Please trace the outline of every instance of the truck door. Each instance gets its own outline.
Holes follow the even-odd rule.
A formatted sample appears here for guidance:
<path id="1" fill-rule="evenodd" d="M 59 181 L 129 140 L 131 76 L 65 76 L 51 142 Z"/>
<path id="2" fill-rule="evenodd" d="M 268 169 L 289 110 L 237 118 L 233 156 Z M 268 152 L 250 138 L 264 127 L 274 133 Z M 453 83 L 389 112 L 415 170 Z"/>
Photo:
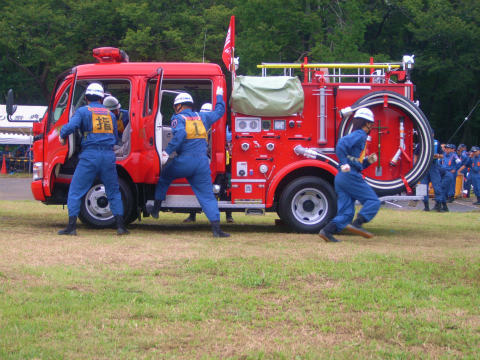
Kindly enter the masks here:
<path id="1" fill-rule="evenodd" d="M 173 107 L 173 103 L 174 99 L 179 93 L 178 91 L 162 90 L 160 95 L 160 99 L 159 116 L 157 116 L 157 121 L 155 125 L 156 133 L 156 147 L 159 154 L 166 148 L 169 142 L 173 136 L 170 122 L 172 117 L 174 113 Z"/>
<path id="2" fill-rule="evenodd" d="M 144 121 L 145 141 L 148 142 L 144 145 L 148 148 L 154 146 L 158 157 L 158 168 L 155 169 L 155 176 L 159 176 L 161 169 L 160 157 L 162 150 L 162 143 L 161 132 L 162 116 L 159 108 L 163 77 L 163 69 L 158 67 L 156 74 L 148 78 L 146 87 L 144 107 L 143 113 Z M 151 132 L 153 129 L 153 135 Z"/>
<path id="3" fill-rule="evenodd" d="M 68 155 L 73 154 L 75 146 L 74 136 L 70 136 L 68 142 L 63 145 L 59 142 L 59 132 L 62 126 L 68 123 L 71 113 L 71 107 L 74 90 L 74 86 L 76 78 L 76 69 L 73 69 L 60 75 L 55 86 L 49 106 L 47 122 L 44 136 L 44 170 L 43 187 L 46 196 L 51 196 L 53 183 L 52 178 L 55 174 L 56 167 L 64 163 Z"/>

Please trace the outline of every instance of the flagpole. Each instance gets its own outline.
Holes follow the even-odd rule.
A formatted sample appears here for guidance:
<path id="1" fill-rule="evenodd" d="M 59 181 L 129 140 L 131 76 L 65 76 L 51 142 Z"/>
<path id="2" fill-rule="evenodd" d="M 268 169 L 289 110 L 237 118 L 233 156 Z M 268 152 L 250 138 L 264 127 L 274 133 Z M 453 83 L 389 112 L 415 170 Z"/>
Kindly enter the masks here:
<path id="1" fill-rule="evenodd" d="M 231 59 L 231 63 L 233 78 L 235 78 L 236 77 L 235 60 L 234 61 L 235 57 L 234 51 L 235 47 L 235 17 L 236 16 L 232 15 L 232 23 L 231 40 L 230 45 L 231 43 L 231 55 L 232 55 Z"/>
<path id="2" fill-rule="evenodd" d="M 232 73 L 231 82 L 232 80 L 231 88 L 232 93 L 234 88 L 234 83 L 236 75 L 235 62 L 235 56 L 234 52 L 235 46 L 235 18 L 236 17 L 232 16 L 232 21 L 231 42 L 230 41 L 231 47 L 231 75 Z"/>

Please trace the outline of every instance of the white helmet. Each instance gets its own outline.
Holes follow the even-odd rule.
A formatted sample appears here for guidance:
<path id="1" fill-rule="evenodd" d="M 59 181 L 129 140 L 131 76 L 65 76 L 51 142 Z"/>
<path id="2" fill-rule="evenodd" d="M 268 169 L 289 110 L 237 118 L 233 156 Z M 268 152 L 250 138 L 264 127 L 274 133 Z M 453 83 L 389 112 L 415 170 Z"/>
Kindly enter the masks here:
<path id="1" fill-rule="evenodd" d="M 212 111 L 212 104 L 210 103 L 204 103 L 201 108 L 200 111 L 201 112 L 208 112 Z"/>
<path id="2" fill-rule="evenodd" d="M 117 99 L 113 96 L 106 96 L 103 101 L 103 105 L 109 109 L 109 110 L 113 110 L 120 109 L 121 105 Z"/>
<path id="3" fill-rule="evenodd" d="M 104 97 L 104 90 L 102 86 L 98 83 L 92 83 L 90 84 L 89 84 L 86 90 L 86 95 L 94 95 L 98 96 L 102 98 Z"/>
<path id="4" fill-rule="evenodd" d="M 181 93 L 177 95 L 174 101 L 174 105 L 185 103 L 192 103 L 193 105 L 193 99 L 190 94 L 186 93 Z"/>
<path id="5" fill-rule="evenodd" d="M 373 113 L 370 109 L 366 108 L 361 108 L 357 110 L 354 115 L 353 118 L 362 118 L 370 122 L 374 122 L 374 117 Z"/>

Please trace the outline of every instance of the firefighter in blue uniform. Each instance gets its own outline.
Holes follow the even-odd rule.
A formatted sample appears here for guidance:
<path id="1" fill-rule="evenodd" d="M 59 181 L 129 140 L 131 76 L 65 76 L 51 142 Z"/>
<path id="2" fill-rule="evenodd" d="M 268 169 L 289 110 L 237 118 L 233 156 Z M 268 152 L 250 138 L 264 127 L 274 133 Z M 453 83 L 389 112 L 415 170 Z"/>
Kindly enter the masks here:
<path id="1" fill-rule="evenodd" d="M 427 185 L 427 194 L 424 198 L 424 211 L 429 211 L 428 185 L 431 181 L 434 192 L 435 198 L 435 205 L 434 209 L 438 212 L 442 212 L 442 203 L 446 201 L 442 187 L 442 173 L 444 174 L 445 170 L 441 169 L 440 162 L 443 157 L 443 151 L 438 140 L 434 140 L 434 158 L 429 170 L 426 175 L 422 180 L 421 183 Z"/>
<path id="2" fill-rule="evenodd" d="M 476 205 L 480 205 L 480 147 L 473 146 L 471 150 L 470 160 L 467 164 L 470 168 L 470 177 L 473 187 L 474 192 L 478 200 L 472 204 Z"/>
<path id="3" fill-rule="evenodd" d="M 337 215 L 321 230 L 319 234 L 321 238 L 328 242 L 339 242 L 333 235 L 346 228 L 350 231 L 367 238 L 371 238 L 374 235 L 362 228 L 362 224 L 371 221 L 377 213 L 380 207 L 380 202 L 375 192 L 364 180 L 361 171 L 378 160 L 376 154 L 371 154 L 367 157 L 363 158 L 363 154 L 368 134 L 374 125 L 374 117 L 372 112 L 367 108 L 360 108 L 355 112 L 353 122 L 353 132 L 339 140 L 336 149 L 336 153 L 340 163 L 340 170 L 335 177 L 335 190 L 337 194 Z M 355 213 L 355 201 L 357 200 L 363 205 L 354 222 L 350 224 L 354 217 Z"/>
<path id="4" fill-rule="evenodd" d="M 442 211 L 448 212 L 449 210 L 445 202 L 448 201 L 451 191 L 452 183 L 455 183 L 456 179 L 455 176 L 457 169 L 458 163 L 461 162 L 458 158 L 454 150 L 455 145 L 451 144 L 445 144 L 445 153 L 441 163 L 441 165 L 445 172 L 442 178 L 442 187 L 444 195 L 443 195 L 445 200 L 442 203 Z"/>
<path id="5" fill-rule="evenodd" d="M 466 181 L 467 181 L 468 169 L 467 163 L 468 163 L 470 159 L 466 150 L 466 145 L 464 144 L 459 144 L 457 148 L 457 155 L 461 161 L 458 171 L 457 169 L 457 174 L 460 174 L 459 173 L 463 175 L 463 183 L 462 190 L 464 190 Z"/>
<path id="6" fill-rule="evenodd" d="M 456 189 L 456 183 L 458 171 L 463 170 L 462 165 L 462 160 L 456 151 L 457 149 L 455 145 L 453 144 L 449 144 L 450 148 L 451 150 L 452 148 L 453 157 L 455 166 L 454 167 L 455 171 L 451 173 L 453 173 L 453 180 L 450 184 L 450 189 L 449 187 L 447 202 L 451 203 L 454 201 Z"/>
<path id="7" fill-rule="evenodd" d="M 464 182 L 464 188 L 463 192 L 466 198 L 470 198 L 470 194 L 472 186 L 472 174 L 471 170 L 472 162 L 472 158 L 475 157 L 475 153 L 479 148 L 476 146 L 472 146 L 470 150 L 470 152 L 467 152 L 468 160 L 465 166 L 466 168 L 465 167 L 466 172 Z"/>
<path id="8" fill-rule="evenodd" d="M 121 109 L 121 105 L 116 97 L 110 95 L 105 97 L 103 101 L 103 105 L 108 109 L 115 115 L 118 134 L 120 138 L 123 133 L 129 122 L 129 110 Z"/>
<path id="9" fill-rule="evenodd" d="M 196 222 L 196 211 L 191 211 L 186 219 L 183 220 L 184 223 L 189 223 Z M 212 104 L 208 102 L 203 104 L 200 109 L 200 112 L 208 112 L 212 111 Z M 229 223 L 234 223 L 234 221 L 231 210 L 226 210 L 225 213 L 226 222 Z M 232 143 L 231 142 L 232 137 L 231 132 L 227 125 L 226 132 L 226 138 L 227 146 Z"/>
<path id="10" fill-rule="evenodd" d="M 220 217 L 217 201 L 213 193 L 210 170 L 209 159 L 207 155 L 207 132 L 211 125 L 223 116 L 225 109 L 225 104 L 223 100 L 223 89 L 218 87 L 215 107 L 214 111 L 197 113 L 192 111 L 193 100 L 189 93 L 181 93 L 174 99 L 174 108 L 175 114 L 172 118 L 171 123 L 173 137 L 161 155 L 161 164 L 165 165 L 170 155 L 175 151 L 178 155 L 163 169 L 155 191 L 155 200 L 153 206 L 147 206 L 147 210 L 154 218 L 158 218 L 158 213 L 161 208 L 161 202 L 165 199 L 168 188 L 173 180 L 177 178 L 186 178 L 190 184 L 204 212 L 211 223 L 213 235 L 217 237 L 228 237 L 229 235 L 221 230 L 219 225 Z"/>
<path id="11" fill-rule="evenodd" d="M 119 188 L 113 146 L 116 142 L 117 136 L 117 129 L 113 114 L 101 103 L 104 95 L 103 87 L 97 83 L 91 83 L 86 90 L 85 97 L 88 104 L 78 109 L 67 124 L 61 128 L 59 137 L 61 144 L 65 142 L 66 137 L 78 129 L 82 133 L 81 150 L 76 168 L 70 185 L 67 202 L 69 217 L 69 222 L 66 228 L 58 232 L 59 235 L 76 235 L 76 223 L 80 210 L 81 200 L 98 176 L 104 185 L 111 210 L 115 218 L 118 234 L 123 235 L 128 233 L 124 226 L 123 215 L 123 206 Z"/>

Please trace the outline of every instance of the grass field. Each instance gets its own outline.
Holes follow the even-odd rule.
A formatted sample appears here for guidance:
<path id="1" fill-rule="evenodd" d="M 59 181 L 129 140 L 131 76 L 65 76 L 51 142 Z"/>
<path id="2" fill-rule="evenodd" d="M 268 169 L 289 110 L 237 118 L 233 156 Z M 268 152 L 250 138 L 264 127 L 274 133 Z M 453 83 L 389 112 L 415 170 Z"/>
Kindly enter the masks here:
<path id="1" fill-rule="evenodd" d="M 326 244 L 315 235 L 289 233 L 273 224 L 276 216 L 248 217 L 234 213 L 235 224 L 222 226 L 233 235 L 225 239 L 213 239 L 203 214 L 196 225 L 181 224 L 185 214 L 163 214 L 160 221 L 146 220 L 131 226 L 129 237 L 117 237 L 113 229 L 93 230 L 80 224 L 77 237 L 60 237 L 55 233 L 66 224 L 67 210 L 34 202 L 0 201 L 0 359 L 225 359 L 348 359 L 355 358 L 406 359 L 480 358 L 480 212 L 440 214 L 382 209 L 377 217 L 366 227 L 378 236 L 370 239 L 341 234 L 339 244 Z"/>

